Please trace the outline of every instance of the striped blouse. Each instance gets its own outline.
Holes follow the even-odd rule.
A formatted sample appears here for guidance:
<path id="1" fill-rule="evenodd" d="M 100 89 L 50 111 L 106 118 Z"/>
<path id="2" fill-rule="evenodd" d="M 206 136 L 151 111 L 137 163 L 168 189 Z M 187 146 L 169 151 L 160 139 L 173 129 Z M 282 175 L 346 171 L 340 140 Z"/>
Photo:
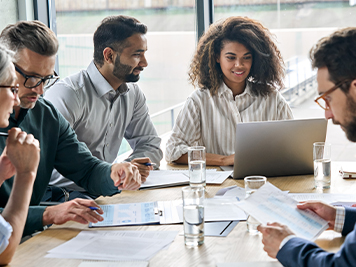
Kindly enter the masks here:
<path id="1" fill-rule="evenodd" d="M 202 89 L 196 90 L 189 96 L 183 108 L 180 112 L 178 116 L 170 137 L 167 143 L 165 157 L 167 162 L 175 161 L 188 151 L 188 146 L 201 145 L 206 147 L 206 152 L 221 155 L 230 155 L 234 154 L 236 125 L 242 122 L 263 121 L 293 119 L 292 111 L 283 97 L 277 90 L 272 91 L 268 96 L 257 96 L 253 94 L 248 83 L 243 93 L 234 97 L 232 91 L 223 83 L 220 87 L 216 95 L 211 96 L 210 91 Z"/>

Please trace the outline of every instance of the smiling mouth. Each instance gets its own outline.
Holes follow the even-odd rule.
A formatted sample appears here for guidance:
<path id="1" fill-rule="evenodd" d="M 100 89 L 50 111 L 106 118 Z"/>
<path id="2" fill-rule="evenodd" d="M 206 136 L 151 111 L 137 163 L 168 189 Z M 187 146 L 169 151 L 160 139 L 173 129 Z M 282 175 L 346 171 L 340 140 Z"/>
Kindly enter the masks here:
<path id="1" fill-rule="evenodd" d="M 244 72 L 245 71 L 235 72 L 234 70 L 233 74 L 240 75 L 242 75 Z"/>

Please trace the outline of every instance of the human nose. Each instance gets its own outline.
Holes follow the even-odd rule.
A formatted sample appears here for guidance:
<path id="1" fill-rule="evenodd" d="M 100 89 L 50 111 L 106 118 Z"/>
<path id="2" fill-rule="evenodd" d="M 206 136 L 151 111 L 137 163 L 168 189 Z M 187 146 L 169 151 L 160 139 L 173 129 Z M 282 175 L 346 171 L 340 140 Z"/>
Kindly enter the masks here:
<path id="1" fill-rule="evenodd" d="M 17 93 L 13 94 L 14 98 L 13 97 L 14 102 L 14 106 L 18 106 L 20 103 L 20 101 Z"/>
<path id="2" fill-rule="evenodd" d="M 30 89 L 33 89 L 31 90 L 35 92 L 39 95 L 43 95 L 44 91 L 44 86 L 42 81 L 40 84 L 40 85 L 37 86 L 33 88 Z"/>
<path id="3" fill-rule="evenodd" d="M 243 64 L 243 60 L 241 59 L 236 59 L 235 64 L 236 67 L 244 65 Z"/>
<path id="4" fill-rule="evenodd" d="M 325 110 L 325 117 L 328 121 L 328 119 L 332 119 L 334 117 L 332 112 L 330 108 L 329 108 Z"/>
<path id="5" fill-rule="evenodd" d="M 147 67 L 148 65 L 148 63 L 145 56 L 143 55 L 141 58 L 140 62 L 140 66 L 143 67 Z"/>

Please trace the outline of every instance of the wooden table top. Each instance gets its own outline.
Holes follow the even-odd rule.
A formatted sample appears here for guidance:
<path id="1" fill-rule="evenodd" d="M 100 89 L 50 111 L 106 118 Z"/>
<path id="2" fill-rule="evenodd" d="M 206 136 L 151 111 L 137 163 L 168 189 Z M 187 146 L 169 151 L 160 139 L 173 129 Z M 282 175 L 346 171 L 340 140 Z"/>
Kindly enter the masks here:
<path id="1" fill-rule="evenodd" d="M 226 262 L 269 261 L 273 261 L 263 250 L 261 235 L 250 236 L 246 231 L 246 222 L 240 222 L 227 237 L 205 237 L 205 243 L 198 248 L 190 249 L 185 247 L 183 236 L 178 234 L 168 250 L 161 251 L 152 258 L 149 263 L 149 267 L 174 266 L 216 266 L 217 263 Z M 71 222 L 61 225 L 55 225 L 21 244 L 17 250 L 10 266 L 47 266 L 54 267 L 58 266 L 75 267 L 80 264 L 82 260 L 44 258 L 47 251 L 73 238 L 82 230 L 90 231 L 87 225 Z M 181 199 L 181 186 L 167 188 L 137 191 L 126 191 L 111 197 L 101 197 L 96 200 L 100 204 L 131 203 L 153 201 Z M 268 181 L 282 190 L 288 190 L 292 193 L 315 193 L 313 175 L 308 175 L 268 178 Z M 356 180 L 344 180 L 338 174 L 334 166 L 331 184 L 331 188 L 325 191 L 326 193 L 351 194 L 356 191 Z M 318 245 L 329 251 L 337 251 L 345 239 L 340 234 L 333 231 L 326 231 L 315 241 Z M 127 230 L 162 231 L 183 231 L 183 225 L 155 225 L 103 228 L 103 230 Z M 210 185 L 206 186 L 206 198 L 212 198 L 220 188 L 236 185 L 244 188 L 243 180 L 227 179 L 221 186 Z M 186 168 L 186 166 L 168 165 L 166 169 L 179 168 Z"/>

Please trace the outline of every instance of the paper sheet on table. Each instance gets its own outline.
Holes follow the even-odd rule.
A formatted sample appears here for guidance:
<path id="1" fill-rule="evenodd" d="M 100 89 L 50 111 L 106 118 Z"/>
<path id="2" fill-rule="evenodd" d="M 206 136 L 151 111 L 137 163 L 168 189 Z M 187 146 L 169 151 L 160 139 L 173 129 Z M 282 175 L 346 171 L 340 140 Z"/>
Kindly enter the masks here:
<path id="1" fill-rule="evenodd" d="M 149 262 L 147 261 L 84 261 L 77 267 L 148 267 Z"/>
<path id="2" fill-rule="evenodd" d="M 209 184 L 221 184 L 230 176 L 232 172 L 230 171 L 218 171 L 215 169 L 207 169 L 206 172 L 206 183 Z M 185 170 L 181 172 L 189 178 L 189 170 Z"/>
<path id="3" fill-rule="evenodd" d="M 334 194 L 324 193 L 320 194 L 316 193 L 290 193 L 289 196 L 295 200 L 299 202 L 311 200 L 317 200 L 325 202 L 329 204 L 332 204 L 336 202 L 351 202 L 356 203 L 356 195 L 352 194 Z"/>
<path id="4" fill-rule="evenodd" d="M 287 225 L 297 236 L 311 240 L 317 238 L 322 232 L 328 228 L 328 223 L 314 213 L 308 210 L 299 210 L 296 206 L 298 202 L 284 193 L 276 187 L 269 183 L 267 183 L 245 200 L 237 203 L 240 207 L 264 225 L 270 222 L 278 222 Z"/>
<path id="5" fill-rule="evenodd" d="M 204 218 L 206 222 L 217 221 L 243 221 L 247 219 L 246 213 L 238 207 L 236 198 L 208 198 L 210 199 L 205 199 L 204 204 Z M 179 206 L 177 206 L 177 209 L 180 221 L 183 222 L 183 208 L 182 204 Z"/>
<path id="6" fill-rule="evenodd" d="M 240 201 L 244 199 L 246 194 L 245 193 L 245 188 L 240 187 L 236 186 L 230 186 L 232 187 L 223 188 L 218 191 L 215 196 L 216 197 L 220 197 L 227 198 L 236 197 L 238 201 Z"/>
<path id="7" fill-rule="evenodd" d="M 157 171 L 151 171 L 146 181 L 141 185 L 140 190 L 146 189 L 150 189 L 161 188 L 180 185 L 189 185 L 189 170 L 159 170 Z M 216 171 L 216 169 L 207 169 L 206 172 L 206 184 L 216 184 L 218 185 L 223 183 L 229 176 L 232 173 L 228 171 L 227 172 L 223 171 Z"/>
<path id="8" fill-rule="evenodd" d="M 145 182 L 141 185 L 140 189 L 149 189 L 160 188 L 179 185 L 188 185 L 189 183 L 189 176 L 187 177 L 183 172 L 175 170 L 158 170 L 156 171 L 151 171 L 150 174 Z"/>
<path id="9" fill-rule="evenodd" d="M 217 267 L 282 267 L 282 264 L 277 261 L 262 261 L 258 262 L 242 262 L 224 263 L 217 263 Z"/>
<path id="10" fill-rule="evenodd" d="M 89 223 L 89 227 L 117 226 L 132 225 L 158 224 L 160 220 L 160 216 L 155 212 L 157 208 L 156 202 L 146 202 L 142 203 L 117 204 L 113 205 L 100 205 L 101 209 L 105 212 L 101 215 L 104 220 L 96 223 Z"/>
<path id="11" fill-rule="evenodd" d="M 137 260 L 146 261 L 153 257 L 156 253 L 174 241 L 177 231 L 171 232 L 173 231 L 81 231 L 76 237 L 65 243 L 49 251 L 45 257 L 86 259 L 97 260 Z"/>

